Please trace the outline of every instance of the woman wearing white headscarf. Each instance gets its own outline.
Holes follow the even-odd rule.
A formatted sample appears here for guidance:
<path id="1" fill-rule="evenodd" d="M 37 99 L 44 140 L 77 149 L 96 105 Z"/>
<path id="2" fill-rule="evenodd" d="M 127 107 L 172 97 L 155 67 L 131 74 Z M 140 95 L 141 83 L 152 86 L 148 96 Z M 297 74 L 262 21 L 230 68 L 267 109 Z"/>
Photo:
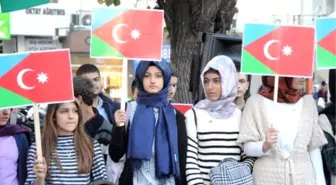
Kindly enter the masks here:
<path id="1" fill-rule="evenodd" d="M 194 108 L 186 113 L 186 123 L 188 138 L 186 173 L 188 185 L 192 185 L 199 184 L 206 185 L 211 183 L 209 175 L 210 170 L 218 165 L 224 158 L 232 158 L 246 163 L 251 169 L 255 159 L 246 157 L 241 147 L 236 141 L 238 137 L 241 117 L 241 112 L 234 103 L 237 93 L 238 82 L 236 69 L 234 64 L 231 59 L 225 56 L 216 56 L 208 63 L 201 74 L 201 78 L 206 98 L 195 105 Z"/>

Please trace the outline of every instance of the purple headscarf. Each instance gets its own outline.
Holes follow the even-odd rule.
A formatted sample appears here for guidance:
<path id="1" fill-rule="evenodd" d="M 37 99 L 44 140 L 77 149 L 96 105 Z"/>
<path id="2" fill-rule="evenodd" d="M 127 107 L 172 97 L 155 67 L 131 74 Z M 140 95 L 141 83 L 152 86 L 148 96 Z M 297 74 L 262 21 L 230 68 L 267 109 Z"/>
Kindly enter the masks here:
<path id="1" fill-rule="evenodd" d="M 206 109 L 209 113 L 212 116 L 219 119 L 226 118 L 230 117 L 234 112 L 237 106 L 234 102 L 237 94 L 238 82 L 237 73 L 236 68 L 233 62 L 229 57 L 222 55 L 213 58 L 205 67 L 201 75 L 202 84 L 204 89 L 204 74 L 211 68 L 218 71 L 221 77 L 222 94 L 219 100 L 215 101 L 212 101 L 208 99 L 202 100 L 193 107 L 201 109 Z"/>
<path id="2" fill-rule="evenodd" d="M 28 130 L 18 125 L 14 124 L 15 125 L 9 124 L 8 120 L 7 119 L 7 124 L 2 126 L 0 126 L 0 137 L 9 136 L 13 136 L 20 133 L 28 132 Z M 0 111 L 2 110 L 1 108 Z"/>
<path id="3" fill-rule="evenodd" d="M 9 136 L 13 136 L 20 133 L 28 132 L 28 130 L 24 128 L 19 126 L 20 125 L 13 125 L 7 124 L 7 125 L 0 127 L 0 137 Z"/>

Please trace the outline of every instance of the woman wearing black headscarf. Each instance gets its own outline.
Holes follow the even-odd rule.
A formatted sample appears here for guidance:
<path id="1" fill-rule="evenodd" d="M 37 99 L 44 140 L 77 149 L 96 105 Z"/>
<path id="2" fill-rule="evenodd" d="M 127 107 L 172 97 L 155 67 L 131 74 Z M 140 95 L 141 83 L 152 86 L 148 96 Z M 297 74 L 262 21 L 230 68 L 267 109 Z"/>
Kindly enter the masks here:
<path id="1" fill-rule="evenodd" d="M 319 121 L 319 123 L 324 132 L 325 136 L 329 143 L 322 148 L 322 152 L 324 167 L 324 172 L 326 177 L 327 185 L 336 185 L 336 130 L 336 122 L 335 115 L 336 111 L 335 106 L 336 91 L 335 82 L 336 69 L 333 69 L 329 71 L 329 88 L 331 97 L 330 98 L 331 104 L 324 109 L 324 110 L 320 112 Z"/>

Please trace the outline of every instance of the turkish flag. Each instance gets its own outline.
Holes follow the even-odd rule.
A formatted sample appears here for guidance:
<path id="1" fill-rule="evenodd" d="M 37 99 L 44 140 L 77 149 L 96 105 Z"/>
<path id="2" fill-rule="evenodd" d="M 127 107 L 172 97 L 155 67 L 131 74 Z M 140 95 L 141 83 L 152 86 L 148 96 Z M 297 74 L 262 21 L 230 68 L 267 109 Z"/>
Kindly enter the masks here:
<path id="1" fill-rule="evenodd" d="M 56 50 L 54 51 L 48 51 L 27 53 L 26 56 L 19 59 L 13 53 L 12 57 L 8 55 L 8 61 L 1 60 L 1 55 L 0 58 L 0 63 L 2 63 L 6 66 L 5 62 L 12 62 L 17 64 L 10 68 L 0 77 L 0 87 L 5 89 L 29 100 L 33 103 L 39 104 L 40 103 L 56 103 L 68 101 L 72 101 L 73 97 L 72 74 L 69 50 Z"/>
<path id="2" fill-rule="evenodd" d="M 183 114 L 184 114 L 194 106 L 191 104 L 186 104 L 172 103 L 172 105 L 175 109 L 179 111 Z"/>
<path id="3" fill-rule="evenodd" d="M 314 49 L 314 28 L 297 26 L 281 26 L 270 32 L 266 34 L 260 38 L 248 45 L 243 48 L 269 68 L 277 74 L 287 76 L 294 76 L 311 77 L 313 73 Z"/>
<path id="4" fill-rule="evenodd" d="M 161 61 L 161 56 L 163 37 L 163 11 L 153 10 L 125 10 L 123 13 L 116 15 L 104 24 L 97 28 L 92 30 L 92 34 L 98 37 L 109 45 L 126 58 L 130 59 L 149 60 L 154 60 Z M 115 9 L 105 9 L 96 10 L 99 11 L 106 11 L 106 15 L 112 14 Z M 97 16 L 104 15 L 100 12 L 99 14 L 93 16 L 94 22 Z"/>

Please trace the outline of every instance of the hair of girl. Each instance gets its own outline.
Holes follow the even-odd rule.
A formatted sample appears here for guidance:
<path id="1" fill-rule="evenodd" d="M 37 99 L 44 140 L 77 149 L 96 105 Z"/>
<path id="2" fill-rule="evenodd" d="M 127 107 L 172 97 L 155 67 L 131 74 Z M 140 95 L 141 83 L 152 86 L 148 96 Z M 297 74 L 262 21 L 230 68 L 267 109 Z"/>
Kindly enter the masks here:
<path id="1" fill-rule="evenodd" d="M 244 95 L 244 99 L 247 100 L 251 95 L 250 91 L 251 83 L 251 75 L 243 74 L 247 77 L 247 81 L 250 83 L 246 92 Z"/>
<path id="2" fill-rule="evenodd" d="M 213 73 L 218 74 L 220 77 L 220 74 L 218 70 L 211 68 L 205 72 L 204 75 L 205 77 L 206 74 Z"/>
<path id="3" fill-rule="evenodd" d="M 55 162 L 58 168 L 62 171 L 62 167 L 58 158 L 56 148 L 58 135 L 56 117 L 56 113 L 59 108 L 61 104 L 52 104 L 48 106 L 42 136 L 42 144 L 43 156 L 44 156 L 48 166 L 51 166 L 51 162 Z M 83 122 L 82 118 L 82 114 L 81 110 L 79 106 L 76 102 L 71 102 L 76 105 L 78 113 L 78 124 L 74 132 L 74 138 L 75 150 L 77 153 L 77 157 L 78 173 L 82 174 L 85 173 L 90 173 L 93 159 L 93 142 L 86 133 Z"/>

